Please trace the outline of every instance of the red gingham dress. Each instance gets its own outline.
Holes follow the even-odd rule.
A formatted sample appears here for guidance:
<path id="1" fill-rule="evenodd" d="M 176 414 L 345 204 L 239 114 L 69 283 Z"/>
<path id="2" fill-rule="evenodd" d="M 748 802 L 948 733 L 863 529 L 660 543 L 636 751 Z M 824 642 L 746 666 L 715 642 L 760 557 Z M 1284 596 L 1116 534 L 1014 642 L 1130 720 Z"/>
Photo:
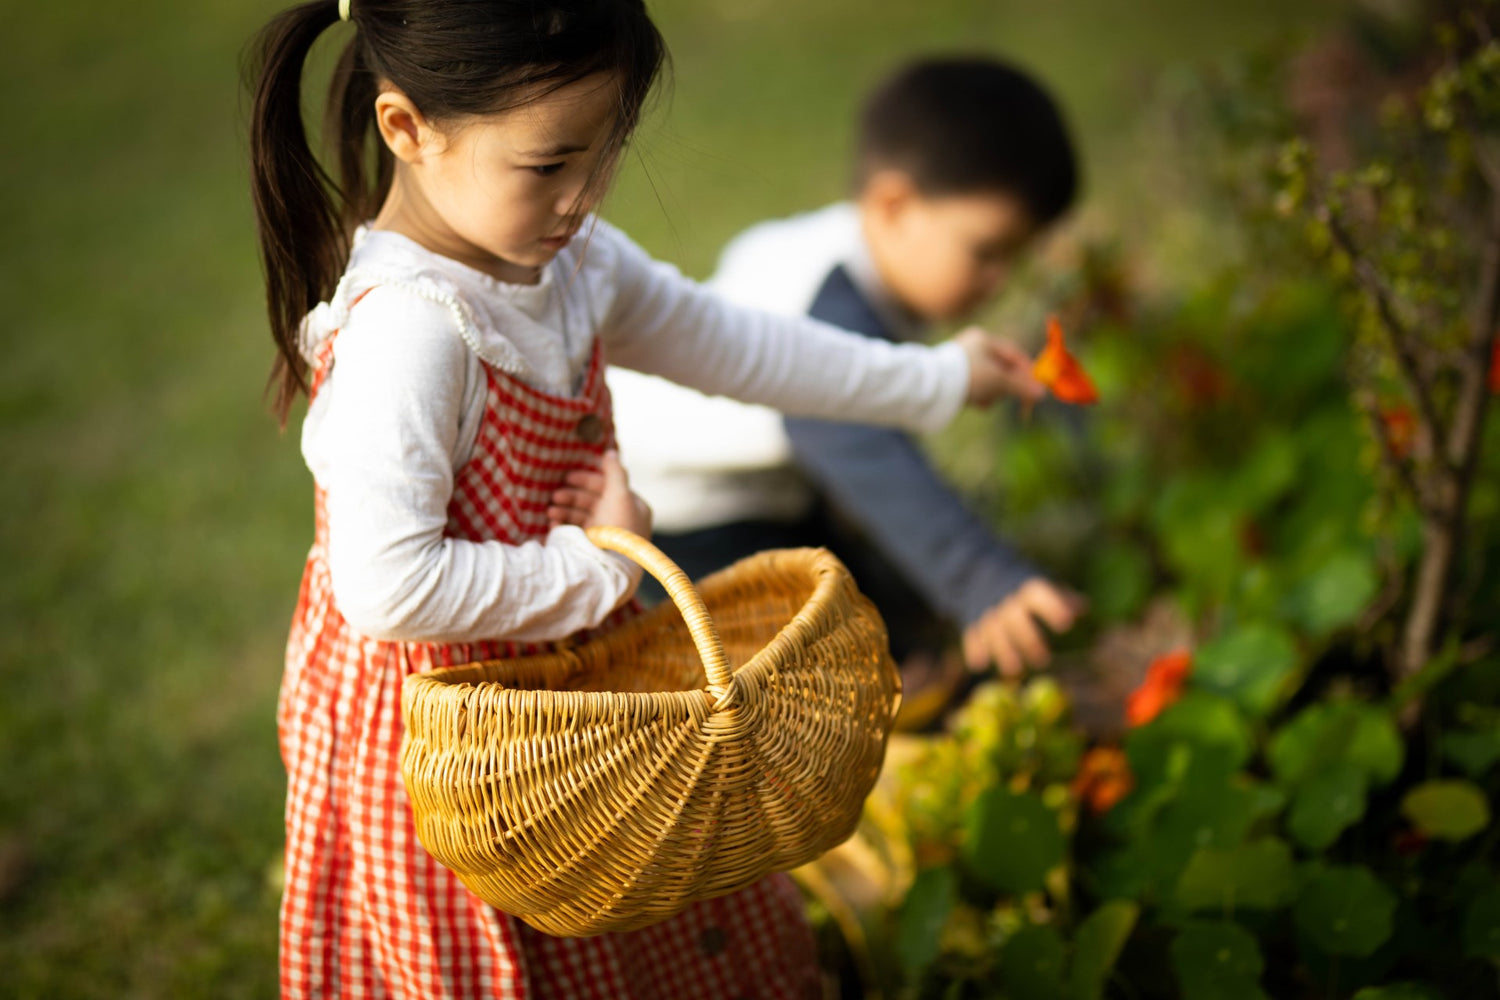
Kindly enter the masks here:
<path id="1" fill-rule="evenodd" d="M 797 890 L 787 875 L 775 875 L 740 893 L 696 904 L 675 918 L 638 931 L 578 939 L 547 936 L 482 902 L 425 852 L 417 839 L 399 768 L 401 684 L 410 672 L 533 650 L 501 641 L 437 643 L 378 641 L 353 632 L 334 602 L 327 560 L 328 527 L 323 493 L 316 491 L 316 531 L 292 624 L 278 709 L 279 742 L 288 773 L 286 879 L 280 926 L 280 979 L 282 996 L 462 1000 L 469 998 L 614 998 L 620 1000 L 759 997 L 805 998 L 820 995 L 815 945 Z M 568 470 L 595 465 L 614 435 L 600 347 L 596 342 L 583 390 L 576 398 L 546 394 L 487 364 L 488 397 L 473 456 L 455 477 L 446 532 L 453 537 L 516 543 L 547 533 L 547 501 Z M 311 390 L 316 394 L 331 364 L 333 335 L 320 345 Z"/>

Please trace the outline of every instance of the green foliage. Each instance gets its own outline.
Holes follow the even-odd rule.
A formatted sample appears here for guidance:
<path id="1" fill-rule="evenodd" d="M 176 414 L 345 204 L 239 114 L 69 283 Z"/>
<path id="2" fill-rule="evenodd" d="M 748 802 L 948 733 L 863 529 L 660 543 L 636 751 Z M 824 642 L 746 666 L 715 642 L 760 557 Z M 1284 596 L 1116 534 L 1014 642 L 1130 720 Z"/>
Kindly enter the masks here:
<path id="1" fill-rule="evenodd" d="M 1286 906 L 1295 898 L 1297 886 L 1291 850 L 1285 842 L 1272 836 L 1242 843 L 1230 848 L 1201 847 L 1189 859 L 1176 885 L 1175 904 L 1187 911 L 1217 910 L 1231 914 L 1238 909 L 1273 910 Z"/>
<path id="2" fill-rule="evenodd" d="M 1044 889 L 1046 873 L 1063 860 L 1065 842 L 1055 812 L 1046 807 L 1039 796 L 1031 793 L 1014 793 L 999 787 L 984 790 L 970 809 L 966 821 L 963 855 L 968 868 L 991 889 L 1005 893 L 1020 893 Z"/>
<path id="3" fill-rule="evenodd" d="M 918 873 L 906 896 L 900 912 L 896 943 L 901 970 L 909 978 L 914 979 L 938 957 L 940 946 L 940 936 L 956 902 L 957 880 L 951 867 L 928 868 Z"/>
<path id="4" fill-rule="evenodd" d="M 1421 833 L 1434 838 L 1461 842 L 1487 828 L 1490 822 L 1490 811 L 1484 793 L 1471 782 L 1459 780 L 1435 780 L 1422 783 L 1407 792 L 1401 803 L 1401 811 Z"/>
<path id="5" fill-rule="evenodd" d="M 1313 872 L 1302 888 L 1293 909 L 1294 920 L 1299 931 L 1307 936 L 1316 947 L 1331 955 L 1368 956 L 1391 936 L 1397 899 L 1367 868 L 1331 866 Z"/>
<path id="6" fill-rule="evenodd" d="M 968 715 L 942 758 L 960 763 L 984 745 L 989 786 L 970 787 L 946 821 L 952 851 L 932 823 L 916 853 L 953 864 L 961 896 L 981 914 L 993 940 L 962 961 L 947 947 L 922 982 L 958 984 L 974 995 L 1183 997 L 1500 998 L 1500 890 L 1495 871 L 1500 764 L 1500 661 L 1493 610 L 1500 600 L 1500 487 L 1477 476 L 1459 589 L 1447 604 L 1450 633 L 1415 669 L 1394 677 L 1416 567 L 1430 541 L 1430 510 L 1401 484 L 1378 427 L 1383 401 L 1400 398 L 1401 373 L 1366 299 L 1348 295 L 1352 261 L 1318 205 L 1366 206 L 1383 230 L 1372 250 L 1410 322 L 1424 324 L 1424 365 L 1448 364 L 1462 343 L 1456 260 L 1470 252 L 1472 231 L 1455 211 L 1494 139 L 1465 124 L 1464 115 L 1500 113 L 1500 49 L 1488 41 L 1461 47 L 1428 89 L 1366 125 L 1391 145 L 1333 178 L 1315 173 L 1315 144 L 1266 139 L 1287 118 L 1236 105 L 1251 160 L 1275 179 L 1245 239 L 1264 254 L 1227 277 L 1109 311 L 1099 288 L 1064 286 L 1083 300 L 1078 352 L 1104 392 L 1101 406 L 1084 414 L 1037 411 L 1035 426 L 1008 429 L 993 495 L 1005 498 L 997 519 L 1017 538 L 1046 538 L 1037 554 L 1091 594 L 1096 632 L 1059 645 L 1113 665 L 1178 647 L 1192 633 L 1192 672 L 1182 692 L 1156 692 L 1163 709 L 1139 725 L 1100 725 L 1077 780 L 1056 767 L 1081 758 L 1053 721 L 1041 726 L 1012 701 L 987 693 L 1005 736 L 985 735 Z M 1130 792 L 1101 806 L 1089 790 L 1087 760 L 1100 749 L 1123 752 Z M 1419 104 L 1461 156 L 1454 162 L 1410 114 Z M 1488 470 L 1500 459 L 1500 436 L 1492 425 L 1478 463 Z M 1459 375 L 1434 381 L 1436 407 L 1451 406 Z M 1421 440 L 1407 443 L 1412 471 L 1435 459 Z M 1323 269 L 1297 265 L 1311 240 Z"/>
<path id="7" fill-rule="evenodd" d="M 1020 1000 L 1062 1000 L 1065 969 L 1065 953 L 1062 938 L 1054 927 L 1046 925 L 1032 925 L 1022 929 L 1010 937 L 1000 952 L 1000 980 L 1008 996 Z"/>
<path id="8" fill-rule="evenodd" d="M 1254 937 L 1234 923 L 1193 923 L 1184 928 L 1173 942 L 1171 950 L 1172 963 L 1185 1000 L 1214 1000 L 1219 997 L 1228 1000 L 1256 1000 L 1265 996 L 1257 985 L 1264 967 L 1264 960 Z"/>
<path id="9" fill-rule="evenodd" d="M 1113 900 L 1104 903 L 1078 926 L 1074 943 L 1074 955 L 1068 983 L 1068 1000 L 1099 1000 L 1103 995 L 1107 980 L 1138 919 L 1140 907 L 1134 902 Z"/>

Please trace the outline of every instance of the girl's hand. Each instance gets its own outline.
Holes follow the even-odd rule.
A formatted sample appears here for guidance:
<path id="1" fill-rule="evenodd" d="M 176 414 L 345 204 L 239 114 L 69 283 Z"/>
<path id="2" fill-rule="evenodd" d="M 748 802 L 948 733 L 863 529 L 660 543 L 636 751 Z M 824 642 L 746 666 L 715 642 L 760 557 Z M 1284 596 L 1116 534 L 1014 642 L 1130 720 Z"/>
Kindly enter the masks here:
<path id="1" fill-rule="evenodd" d="M 554 492 L 548 514 L 553 525 L 569 524 L 584 527 L 604 525 L 622 527 L 644 537 L 649 537 L 652 525 L 651 510 L 643 499 L 630 490 L 627 475 L 615 450 L 604 452 L 599 471 L 579 470 L 570 473 L 564 478 L 568 485 Z"/>
<path id="2" fill-rule="evenodd" d="M 1001 601 L 965 629 L 962 636 L 965 659 L 971 670 L 982 671 L 994 663 L 1008 680 L 1020 677 L 1026 667 L 1041 668 L 1048 664 L 1051 654 L 1037 618 L 1046 623 L 1054 634 L 1066 632 L 1086 609 L 1087 603 L 1083 597 L 1040 577 L 1033 577 L 1007 598 Z"/>
<path id="3" fill-rule="evenodd" d="M 1046 387 L 1034 377 L 1031 358 L 1013 342 L 993 335 L 979 327 L 968 327 L 954 338 L 964 349 L 970 363 L 970 377 L 967 401 L 972 405 L 984 407 L 1004 396 L 1012 396 L 1027 404 L 1034 404 L 1046 394 Z"/>

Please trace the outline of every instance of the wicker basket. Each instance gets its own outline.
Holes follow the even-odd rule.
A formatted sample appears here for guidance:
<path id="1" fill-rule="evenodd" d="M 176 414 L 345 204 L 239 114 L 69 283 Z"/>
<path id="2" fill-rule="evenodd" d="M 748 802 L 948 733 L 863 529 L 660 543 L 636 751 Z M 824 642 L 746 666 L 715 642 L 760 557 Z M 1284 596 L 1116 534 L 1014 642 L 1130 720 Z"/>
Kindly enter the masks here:
<path id="1" fill-rule="evenodd" d="M 665 919 L 694 901 L 743 889 L 765 875 L 805 864 L 850 836 L 877 775 L 901 694 L 883 623 L 841 563 L 824 549 L 766 551 L 704 579 L 696 591 L 685 575 L 649 543 L 621 529 L 589 529 L 595 544 L 627 555 L 660 579 L 678 609 L 664 604 L 604 635 L 547 655 L 472 664 L 408 677 L 404 687 L 402 768 L 422 845 L 482 899 L 546 932 L 570 937 L 633 929 Z"/>

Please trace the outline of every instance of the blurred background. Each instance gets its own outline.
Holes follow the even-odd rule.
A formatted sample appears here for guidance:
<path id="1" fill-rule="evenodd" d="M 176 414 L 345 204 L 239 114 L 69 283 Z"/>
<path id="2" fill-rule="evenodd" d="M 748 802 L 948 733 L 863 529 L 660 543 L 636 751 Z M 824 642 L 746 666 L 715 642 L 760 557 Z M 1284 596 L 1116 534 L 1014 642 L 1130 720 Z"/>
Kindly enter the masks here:
<path id="1" fill-rule="evenodd" d="M 280 433 L 261 395 L 271 360 L 245 173 L 245 103 L 238 76 L 245 44 L 279 5 L 235 0 L 206 5 L 140 0 L 83 15 L 71 6 L 12 5 L 0 83 L 15 116 L 0 169 L 6 200 L 0 294 L 10 311 L 0 372 L 0 762 L 0 995 L 23 997 L 272 997 L 283 782 L 273 716 L 284 638 L 312 528 L 311 481 L 298 455 L 296 421 Z M 907 55 L 940 50 L 988 50 L 1017 60 L 1055 89 L 1074 126 L 1086 169 L 1084 203 L 1048 248 L 1031 287 L 1054 288 L 1087 246 L 1104 247 L 1140 296 L 1191 287 L 1234 264 L 1246 243 L 1206 181 L 1219 168 L 1182 109 L 1201 99 L 1204 76 L 1233 79 L 1253 53 L 1284 52 L 1348 19 L 1350 6 L 1337 0 L 933 0 L 920 4 L 863 0 L 654 0 L 651 6 L 672 51 L 673 73 L 604 212 L 653 253 L 705 278 L 723 241 L 748 224 L 845 197 L 854 109 L 865 89 Z M 933 444 L 957 479 L 1001 521 L 1006 505 L 994 464 L 1003 423 L 984 418 Z M 1035 340 L 1044 304 L 1021 291 L 994 314 Z M 1074 523 L 1029 547 L 1068 573 L 1067 545 L 1089 536 Z M 1123 617 L 1140 613 L 1145 598 L 1134 590 L 1107 598 Z M 1121 377 L 1100 348 L 1101 381 L 1119 388 Z M 1019 470 L 1014 488 L 1046 492 Z M 1125 554 L 1125 575 L 1147 573 Z"/>

